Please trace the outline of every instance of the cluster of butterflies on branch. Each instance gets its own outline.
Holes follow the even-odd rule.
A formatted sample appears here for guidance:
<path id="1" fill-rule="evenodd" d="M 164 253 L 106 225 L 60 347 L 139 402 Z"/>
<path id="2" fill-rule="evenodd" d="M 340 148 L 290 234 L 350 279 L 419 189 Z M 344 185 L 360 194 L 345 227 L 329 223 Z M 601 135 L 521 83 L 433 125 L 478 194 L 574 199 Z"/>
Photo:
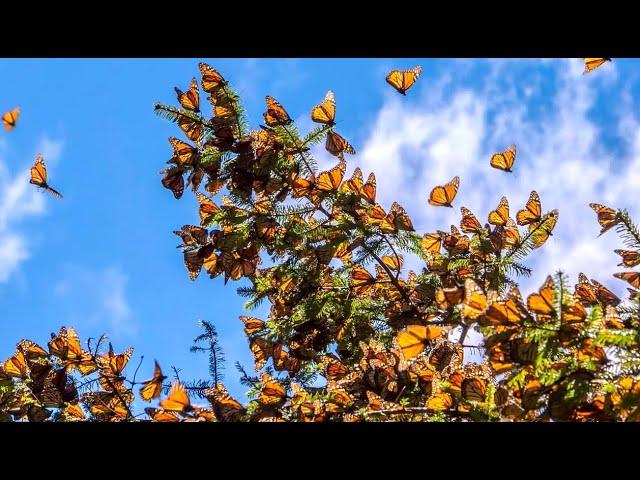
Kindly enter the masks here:
<path id="1" fill-rule="evenodd" d="M 195 280 L 203 270 L 212 278 L 222 275 L 226 281 L 248 279 L 239 290 L 250 308 L 268 300 L 270 307 L 266 320 L 246 315 L 240 317 L 254 361 L 255 375 L 243 371 L 243 383 L 250 387 L 247 406 L 232 398 L 221 383 L 201 388 L 176 379 L 170 384 L 157 363 L 152 378 L 141 383 L 124 375 L 132 351 L 120 354 L 88 344 L 84 350 L 70 328 L 52 336 L 48 351 L 24 340 L 0 371 L 0 380 L 14 387 L 0 389 L 0 411 L 15 418 L 126 421 L 145 418 L 155 421 L 328 421 L 443 420 L 640 420 L 640 389 L 638 351 L 640 273 L 632 271 L 615 275 L 630 283 L 630 307 L 604 285 L 581 274 L 572 290 L 564 274 L 548 277 L 539 290 L 524 298 L 514 278 L 531 273 L 522 262 L 528 253 L 546 243 L 558 220 L 558 210 L 545 211 L 536 191 L 513 217 L 506 196 L 488 214 L 485 224 L 467 207 L 461 207 L 461 222 L 448 230 L 417 234 L 408 213 L 396 202 L 387 210 L 376 201 L 376 177 L 356 167 L 348 178 L 345 154 L 354 155 L 356 150 L 336 130 L 336 97 L 331 91 L 310 112 L 316 127 L 304 135 L 299 133 L 284 105 L 267 96 L 264 126 L 249 131 L 238 97 L 218 71 L 203 62 L 200 82 L 194 79 L 186 92 L 176 88 L 179 108 L 156 104 L 156 113 L 176 123 L 188 139 L 168 138 L 173 154 L 162 174 L 162 184 L 180 199 L 188 185 L 197 200 L 199 222 L 176 230 L 189 278 Z M 592 204 L 603 233 L 615 227 L 627 242 L 628 250 L 616 250 L 627 268 L 640 264 L 640 236 L 625 211 Z M 451 208 L 461 180 L 457 178 L 432 190 L 427 203 Z M 391 72 L 386 79 L 402 95 L 413 85 L 422 71 L 418 68 Z M 321 143 L 337 160 L 335 167 L 319 173 L 309 147 Z M 490 158 L 490 166 L 508 172 L 514 167 L 516 148 L 512 146 Z M 425 260 L 422 271 L 403 273 L 405 251 Z M 135 386 L 143 400 L 159 402 L 140 415 L 131 411 Z M 199 89 L 207 93 L 213 117 L 202 115 Z M 482 334 L 483 343 L 465 344 L 470 329 Z M 467 353 L 482 351 L 482 363 L 470 362 Z M 192 403 L 194 396 L 209 402 L 203 407 Z M 265 253 L 271 259 L 270 266 L 260 268 Z"/>

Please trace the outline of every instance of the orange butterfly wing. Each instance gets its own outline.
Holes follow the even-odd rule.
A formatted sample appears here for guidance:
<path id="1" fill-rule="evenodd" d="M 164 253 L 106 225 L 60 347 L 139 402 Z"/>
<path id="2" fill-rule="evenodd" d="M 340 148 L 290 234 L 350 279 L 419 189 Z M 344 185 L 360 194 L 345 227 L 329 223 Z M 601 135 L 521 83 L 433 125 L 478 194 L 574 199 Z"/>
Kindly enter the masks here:
<path id="1" fill-rule="evenodd" d="M 266 122 L 268 126 L 272 126 L 287 125 L 292 121 L 287 112 L 278 101 L 274 98 L 270 96 L 266 96 L 266 100 L 267 110 L 263 115 Z"/>
<path id="2" fill-rule="evenodd" d="M 328 91 L 322 103 L 313 107 L 311 114 L 312 121 L 328 125 L 334 125 L 335 123 L 336 106 L 335 97 L 332 91 Z"/>
<path id="3" fill-rule="evenodd" d="M 522 226 L 534 223 L 540 221 L 542 214 L 540 199 L 538 194 L 536 191 L 532 191 L 526 204 L 525 208 L 517 212 L 516 219 L 517 223 Z"/>
<path id="4" fill-rule="evenodd" d="M 191 408 L 190 400 L 186 390 L 182 384 L 178 381 L 173 383 L 173 384 L 169 393 L 168 397 L 160 402 L 160 407 L 167 411 L 178 412 L 182 412 L 190 410 Z"/>
<path id="5" fill-rule="evenodd" d="M 443 186 L 437 186 L 432 189 L 428 201 L 429 205 L 438 206 L 452 207 L 452 203 L 457 194 L 460 182 L 460 178 L 456 175 L 450 182 Z"/>
<path id="6" fill-rule="evenodd" d="M 327 134 L 325 145 L 326 150 L 333 155 L 339 157 L 343 153 L 347 153 L 355 156 L 356 151 L 349 143 L 346 139 L 337 133 L 330 130 Z"/>
<path id="7" fill-rule="evenodd" d="M 514 144 L 510 144 L 503 152 L 493 154 L 490 161 L 490 165 L 493 167 L 507 172 L 511 172 L 516 158 L 516 147 Z"/>
<path id="8" fill-rule="evenodd" d="M 14 108 L 14 109 L 3 114 L 2 121 L 6 130 L 10 132 L 16 127 L 17 121 L 19 117 L 20 111 L 19 107 Z"/>
<path id="9" fill-rule="evenodd" d="M 406 91 L 413 86 L 413 85 L 419 77 L 422 70 L 422 66 L 417 66 L 412 69 L 404 71 L 396 70 L 391 71 L 385 78 L 386 82 L 403 95 L 406 95 Z"/>
<path id="10" fill-rule="evenodd" d="M 200 111 L 199 104 L 200 106 L 200 99 L 198 87 L 198 84 L 195 78 L 193 78 L 189 88 L 190 89 L 185 92 L 176 87 L 174 88 L 177 95 L 177 99 L 183 108 L 196 112 Z"/>
<path id="11" fill-rule="evenodd" d="M 584 74 L 588 73 L 598 68 L 607 62 L 611 62 L 611 58 L 584 58 L 585 67 L 583 73 Z"/>

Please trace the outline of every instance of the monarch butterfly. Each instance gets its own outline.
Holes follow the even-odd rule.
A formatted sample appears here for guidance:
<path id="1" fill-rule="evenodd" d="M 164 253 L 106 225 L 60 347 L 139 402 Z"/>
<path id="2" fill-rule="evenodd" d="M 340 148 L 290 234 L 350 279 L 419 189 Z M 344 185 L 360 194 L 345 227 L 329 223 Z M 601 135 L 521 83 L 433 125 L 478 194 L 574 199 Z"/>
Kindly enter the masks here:
<path id="1" fill-rule="evenodd" d="M 423 237 L 421 241 L 421 245 L 423 249 L 427 252 L 432 253 L 439 253 L 441 248 L 442 240 L 442 232 L 437 232 L 435 233 L 426 233 Z"/>
<path id="2" fill-rule="evenodd" d="M 442 332 L 440 328 L 435 326 L 415 325 L 409 325 L 405 330 L 400 332 L 397 337 L 397 341 L 405 360 L 409 360 L 419 355 L 425 348 L 428 343 L 441 335 Z"/>
<path id="3" fill-rule="evenodd" d="M 205 263 L 208 265 L 207 270 L 211 270 L 210 262 L 217 262 L 217 258 L 213 244 L 208 244 L 194 250 L 184 251 L 184 264 L 187 269 L 190 280 L 195 281 L 198 277 L 202 268 Z"/>
<path id="4" fill-rule="evenodd" d="M 250 246 L 232 254 L 229 252 L 223 252 L 222 257 L 222 263 L 225 273 L 225 284 L 230 277 L 233 280 L 237 280 L 243 276 L 249 276 L 253 274 L 261 261 L 259 255 L 259 248 L 255 245 Z"/>
<path id="5" fill-rule="evenodd" d="M 163 375 L 161 368 L 157 361 L 155 361 L 154 372 L 152 378 L 149 380 L 145 381 L 139 391 L 140 395 L 143 400 L 148 401 L 159 397 L 161 393 L 163 382 L 167 377 Z"/>
<path id="6" fill-rule="evenodd" d="M 261 337 L 257 337 L 250 341 L 250 349 L 254 357 L 254 366 L 256 371 L 261 370 L 272 355 L 273 351 L 273 343 Z"/>
<path id="7" fill-rule="evenodd" d="M 17 349 L 23 353 L 28 361 L 35 359 L 47 357 L 49 353 L 40 346 L 34 342 L 27 339 L 23 339 L 17 344 Z"/>
<path id="8" fill-rule="evenodd" d="M 504 151 L 497 153 L 493 154 L 490 161 L 490 165 L 495 168 L 508 172 L 512 172 L 512 168 L 514 164 L 516 157 L 516 148 L 515 144 L 510 144 Z"/>
<path id="9" fill-rule="evenodd" d="M 289 115 L 279 102 L 274 98 L 270 96 L 266 96 L 267 111 L 263 114 L 266 124 L 271 127 L 281 125 L 289 125 L 292 121 Z"/>
<path id="10" fill-rule="evenodd" d="M 123 354 L 115 354 L 111 343 L 109 343 L 109 350 L 107 354 L 103 355 L 97 359 L 97 363 L 106 375 L 110 377 L 117 377 L 121 375 L 129 360 L 133 351 L 132 348 L 127 349 Z"/>
<path id="11" fill-rule="evenodd" d="M 244 326 L 244 331 L 247 336 L 252 335 L 261 331 L 265 328 L 265 322 L 262 320 L 254 317 L 246 316 L 241 316 L 238 318 L 243 322 Z"/>
<path id="12" fill-rule="evenodd" d="M 237 108 L 234 99 L 228 96 L 216 96 L 214 97 L 208 97 L 208 98 L 214 107 L 214 116 L 212 121 L 218 126 L 217 133 L 218 138 L 233 140 L 233 129 L 224 128 L 226 123 L 228 124 L 235 120 L 238 114 Z"/>
<path id="13" fill-rule="evenodd" d="M 403 263 L 403 258 L 401 254 L 396 256 L 383 256 L 381 259 L 383 264 L 387 266 L 390 270 L 395 271 L 400 271 L 402 267 Z"/>
<path id="14" fill-rule="evenodd" d="M 542 220 L 538 224 L 529 224 L 529 231 L 531 232 L 536 231 L 532 233 L 533 243 L 533 248 L 537 248 L 543 245 L 551 234 L 558 220 L 558 210 L 553 210 Z"/>
<path id="15" fill-rule="evenodd" d="M 476 402 L 484 402 L 486 397 L 487 389 L 487 385 L 485 381 L 481 378 L 476 377 L 474 378 L 466 378 L 462 381 L 461 388 L 463 398 L 469 401 Z"/>
<path id="16" fill-rule="evenodd" d="M 337 166 L 328 171 L 323 172 L 319 174 L 316 183 L 317 189 L 323 192 L 330 192 L 338 189 L 338 188 L 342 182 L 346 168 L 346 163 L 342 159 Z"/>
<path id="17" fill-rule="evenodd" d="M 204 134 L 204 130 L 203 128 L 202 121 L 183 114 L 177 114 L 178 118 L 178 125 L 180 129 L 184 132 L 189 139 L 195 142 L 201 142 Z"/>
<path id="18" fill-rule="evenodd" d="M 82 420 L 86 418 L 82 407 L 78 404 L 69 404 L 64 408 L 63 413 L 65 417 L 65 420 L 70 421 Z"/>
<path id="19" fill-rule="evenodd" d="M 349 374 L 349 369 L 342 363 L 338 359 L 331 355 L 327 355 L 322 362 L 325 366 L 324 370 L 327 380 L 338 380 L 344 377 Z"/>
<path id="20" fill-rule="evenodd" d="M 522 226 L 531 224 L 537 222 L 541 221 L 542 213 L 540 199 L 538 194 L 535 190 L 531 192 L 525 208 L 517 212 L 516 218 L 518 225 Z"/>
<path id="21" fill-rule="evenodd" d="M 446 288 L 440 288 L 436 290 L 435 295 L 435 300 L 439 308 L 445 310 L 449 308 L 459 304 L 463 301 L 465 292 L 464 289 L 457 286 Z"/>
<path id="22" fill-rule="evenodd" d="M 394 202 L 391 207 L 389 212 L 383 221 L 380 226 L 381 230 L 385 233 L 396 233 L 401 230 L 408 231 L 415 231 L 410 218 L 402 206 L 396 202 Z"/>
<path id="23" fill-rule="evenodd" d="M 435 411 L 444 411 L 450 409 L 453 405 L 453 400 L 452 396 L 448 393 L 444 392 L 439 392 L 434 395 L 430 397 L 427 403 L 426 407 L 430 410 Z"/>
<path id="24" fill-rule="evenodd" d="M 182 238 L 183 244 L 179 247 L 197 247 L 207 243 L 209 233 L 207 229 L 202 227 L 191 225 L 183 225 L 181 230 L 173 231 L 174 234 Z"/>
<path id="25" fill-rule="evenodd" d="M 10 133 L 15 127 L 20 114 L 20 109 L 21 108 L 17 107 L 12 110 L 4 113 L 2 119 L 5 129 Z"/>
<path id="26" fill-rule="evenodd" d="M 410 89 L 419 77 L 422 70 L 422 66 L 417 66 L 412 69 L 403 71 L 397 70 L 391 71 L 386 77 L 386 82 L 396 89 L 400 94 L 405 95 L 407 90 Z"/>
<path id="27" fill-rule="evenodd" d="M 460 178 L 456 175 L 451 181 L 443 186 L 437 186 L 432 189 L 428 201 L 429 205 L 438 206 L 452 207 L 452 203 L 456 196 L 460 182 Z"/>
<path id="28" fill-rule="evenodd" d="M 213 217 L 219 210 L 218 206 L 208 197 L 201 193 L 197 191 L 196 196 L 199 203 L 199 210 L 200 224 L 204 226 L 210 223 Z"/>
<path id="29" fill-rule="evenodd" d="M 622 262 L 617 266 L 633 267 L 640 264 L 640 251 L 625 250 L 617 249 L 613 251 L 622 257 Z"/>
<path id="30" fill-rule="evenodd" d="M 325 147 L 328 152 L 335 156 L 341 156 L 344 152 L 355 156 L 356 152 L 355 150 L 346 139 L 337 133 L 332 131 L 329 131 L 326 138 Z"/>
<path id="31" fill-rule="evenodd" d="M 192 409 L 189 397 L 187 392 L 183 385 L 179 381 L 175 381 L 172 385 L 167 398 L 160 402 L 160 407 L 167 411 L 174 412 L 186 412 Z"/>
<path id="32" fill-rule="evenodd" d="M 603 234 L 610 229 L 620 222 L 621 220 L 616 211 L 610 208 L 600 204 L 596 203 L 590 203 L 589 206 L 595 211 L 597 215 L 597 219 L 602 228 L 599 235 Z"/>
<path id="33" fill-rule="evenodd" d="M 467 251 L 470 245 L 469 239 L 466 235 L 462 235 L 458 229 L 453 225 L 451 225 L 451 234 L 444 233 L 443 238 L 443 244 L 445 249 L 451 254 L 455 254 Z"/>
<path id="34" fill-rule="evenodd" d="M 227 82 L 225 80 L 218 72 L 206 63 L 199 63 L 199 67 L 202 77 L 202 82 L 201 80 L 203 91 L 210 93 L 216 93 L 218 89 L 219 89 L 225 86 Z"/>
<path id="35" fill-rule="evenodd" d="M 357 166 L 350 179 L 344 184 L 343 189 L 347 191 L 350 191 L 366 200 L 369 204 L 375 204 L 376 194 L 376 179 L 373 172 L 370 173 L 366 183 L 363 183 L 363 178 L 361 169 Z"/>
<path id="36" fill-rule="evenodd" d="M 640 290 L 640 272 L 621 272 L 616 274 L 615 272 L 614 277 L 627 281 L 633 287 Z"/>
<path id="37" fill-rule="evenodd" d="M 183 108 L 196 112 L 200 112 L 199 103 L 199 95 L 198 84 L 195 78 L 193 78 L 190 85 L 189 89 L 185 92 L 176 87 L 174 87 L 179 102 Z"/>
<path id="38" fill-rule="evenodd" d="M 549 321 L 555 314 L 555 303 L 556 299 L 554 282 L 551 276 L 548 276 L 545 282 L 538 292 L 530 295 L 527 299 L 527 305 L 530 311 L 536 313 L 538 321 Z"/>
<path id="39" fill-rule="evenodd" d="M 499 301 L 491 303 L 485 314 L 485 317 L 481 323 L 496 326 L 510 326 L 519 324 L 524 317 L 525 312 L 523 310 L 520 303 L 515 298 L 511 297 L 504 301 Z"/>
<path id="40" fill-rule="evenodd" d="M 366 393 L 368 403 L 366 412 L 368 413 L 377 411 L 386 410 L 393 410 L 398 407 L 395 403 L 384 400 L 383 398 L 369 390 L 367 390 Z"/>
<path id="41" fill-rule="evenodd" d="M 4 366 L 4 373 L 12 377 L 27 377 L 29 373 L 27 362 L 25 356 L 21 351 L 17 351 L 14 355 L 5 361 Z"/>
<path id="42" fill-rule="evenodd" d="M 315 122 L 325 124 L 331 126 L 335 124 L 336 105 L 335 101 L 335 97 L 332 91 L 328 91 L 322 103 L 313 107 L 311 114 L 311 119 Z"/>
<path id="43" fill-rule="evenodd" d="M 584 74 L 588 73 L 598 68 L 607 62 L 611 62 L 611 58 L 583 58 L 585 66 L 583 73 Z"/>
<path id="44" fill-rule="evenodd" d="M 480 223 L 474 214 L 470 210 L 463 206 L 461 207 L 462 219 L 460 225 L 462 232 L 467 233 L 473 233 L 477 231 L 483 229 Z"/>
<path id="45" fill-rule="evenodd" d="M 168 168 L 160 172 L 164 175 L 161 182 L 164 187 L 172 191 L 175 199 L 180 199 L 184 192 L 185 184 L 183 175 L 184 171 L 182 168 L 176 167 Z"/>
<path id="46" fill-rule="evenodd" d="M 500 226 L 505 226 L 509 219 L 509 205 L 508 200 L 504 195 L 501 199 L 497 208 L 489 213 L 488 218 L 488 222 L 493 225 Z"/>
<path id="47" fill-rule="evenodd" d="M 30 183 L 42 188 L 52 194 L 57 198 L 63 198 L 61 194 L 57 191 L 49 186 L 47 182 L 47 173 L 43 157 L 38 153 L 34 166 L 30 170 Z"/>
<path id="48" fill-rule="evenodd" d="M 198 154 L 198 150 L 189 144 L 174 137 L 169 137 L 169 141 L 174 150 L 173 157 L 169 162 L 181 166 L 189 166 L 194 164 Z"/>
<path id="49" fill-rule="evenodd" d="M 260 378 L 262 386 L 258 399 L 258 401 L 264 405 L 274 405 L 279 403 L 286 397 L 286 392 L 283 386 L 277 381 L 272 379 L 268 373 L 263 373 Z"/>
<path id="50" fill-rule="evenodd" d="M 179 422 L 180 420 L 179 416 L 173 412 L 166 411 L 162 409 L 159 409 L 147 407 L 144 412 L 154 421 L 159 422 Z"/>
<path id="51" fill-rule="evenodd" d="M 605 310 L 605 314 L 604 321 L 606 328 L 621 329 L 625 328 L 625 323 L 621 322 L 614 306 L 608 305 Z"/>
<path id="52" fill-rule="evenodd" d="M 465 291 L 464 301 L 462 307 L 462 315 L 467 318 L 474 320 L 483 315 L 487 308 L 488 304 L 487 298 L 477 283 L 470 278 L 467 278 L 464 285 Z"/>
<path id="53" fill-rule="evenodd" d="M 594 304 L 598 302 L 595 292 L 595 290 L 584 273 L 580 272 L 578 278 L 578 282 L 575 286 L 574 295 L 577 298 L 586 305 L 590 305 Z"/>
<path id="54" fill-rule="evenodd" d="M 355 293 L 359 295 L 361 294 L 365 294 L 372 289 L 376 282 L 375 278 L 364 268 L 359 266 L 355 266 L 351 274 L 351 285 Z"/>
<path id="55" fill-rule="evenodd" d="M 567 302 L 562 304 L 561 309 L 561 317 L 562 323 L 566 325 L 581 324 L 583 323 L 585 319 L 587 314 L 584 306 L 579 302 L 574 301 L 569 297 Z"/>
<path id="56" fill-rule="evenodd" d="M 208 389 L 204 392 L 211 403 L 214 413 L 217 419 L 224 422 L 235 421 L 238 419 L 243 409 L 242 405 L 236 400 L 231 397 L 226 389 L 222 384 L 218 383 L 214 388 Z"/>
<path id="57" fill-rule="evenodd" d="M 607 288 L 594 279 L 591 279 L 591 283 L 595 288 L 595 294 L 597 298 L 599 303 L 604 307 L 608 305 L 617 306 L 621 302 L 620 298 Z"/>
<path id="58" fill-rule="evenodd" d="M 82 348 L 77 334 L 73 328 L 61 327 L 59 335 L 51 334 L 51 339 L 48 344 L 50 354 L 59 357 L 68 372 L 76 367 L 82 375 L 86 375 L 95 371 L 97 367 L 90 352 L 85 352 Z"/>

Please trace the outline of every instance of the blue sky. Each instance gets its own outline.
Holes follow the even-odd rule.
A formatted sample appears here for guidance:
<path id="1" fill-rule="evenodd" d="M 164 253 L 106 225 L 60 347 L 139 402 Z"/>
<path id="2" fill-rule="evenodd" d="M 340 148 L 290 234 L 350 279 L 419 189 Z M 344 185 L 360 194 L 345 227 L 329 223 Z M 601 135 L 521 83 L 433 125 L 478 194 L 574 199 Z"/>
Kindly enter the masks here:
<path id="1" fill-rule="evenodd" d="M 253 127 L 261 121 L 266 93 L 279 99 L 304 130 L 311 127 L 309 111 L 330 88 L 336 94 L 338 129 L 359 152 L 348 164 L 348 174 L 357 166 L 377 174 L 379 199 L 386 208 L 396 199 L 408 210 L 420 232 L 444 229 L 459 221 L 458 209 L 437 209 L 426 205 L 428 190 L 458 174 L 463 179 L 455 206 L 466 205 L 482 218 L 507 194 L 513 211 L 522 207 L 532 189 L 539 190 L 544 210 L 561 210 L 556 235 L 527 263 L 535 269 L 534 277 L 521 283 L 525 292 L 538 285 L 560 265 L 575 279 L 582 270 L 622 295 L 625 284 L 610 277 L 619 262 L 611 250 L 621 246 L 613 233 L 598 240 L 596 218 L 586 204 L 593 201 L 626 208 L 640 220 L 635 200 L 640 189 L 640 120 L 637 116 L 640 62 L 623 58 L 583 77 L 581 60 L 343 59 L 14 59 L 0 60 L 0 111 L 21 106 L 20 123 L 12 133 L 0 132 L 0 358 L 7 358 L 20 338 L 31 338 L 44 344 L 61 325 L 75 326 L 82 338 L 107 333 L 118 350 L 134 345 L 136 355 L 146 356 L 138 378 L 150 377 L 155 357 L 167 372 L 172 364 L 182 369 L 182 378 L 206 378 L 207 359 L 188 352 L 193 338 L 200 333 L 197 320 L 203 318 L 217 324 L 228 361 L 227 382 L 232 394 L 243 396 L 233 364 L 237 359 L 252 370 L 252 361 L 239 319 L 243 304 L 231 282 L 225 287 L 221 278 L 189 282 L 172 231 L 187 223 L 197 223 L 196 201 L 190 194 L 177 201 L 161 186 L 159 173 L 172 153 L 166 137 L 181 135 L 178 127 L 153 115 L 153 102 L 175 104 L 174 85 L 184 90 L 203 60 L 220 70 L 242 96 Z M 27 171 L 39 151 L 46 158 L 51 184 L 66 197 L 60 202 L 28 185 Z M 422 64 L 422 75 L 407 97 L 401 97 L 383 81 L 390 68 L 406 68 Z M 515 174 L 509 176 L 488 167 L 489 156 L 515 142 L 519 150 Z M 322 166 L 334 163 L 321 148 L 316 152 Z"/>

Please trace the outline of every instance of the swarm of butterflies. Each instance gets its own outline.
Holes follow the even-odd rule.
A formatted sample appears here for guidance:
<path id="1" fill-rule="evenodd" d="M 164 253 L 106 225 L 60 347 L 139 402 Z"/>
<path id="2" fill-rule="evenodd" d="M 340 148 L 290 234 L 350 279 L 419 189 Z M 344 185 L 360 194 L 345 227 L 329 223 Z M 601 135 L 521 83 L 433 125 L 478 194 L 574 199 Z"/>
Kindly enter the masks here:
<path id="1" fill-rule="evenodd" d="M 6 419 L 132 421 L 410 421 L 431 420 L 468 421 L 555 421 L 640 420 L 640 388 L 638 350 L 640 273 L 631 271 L 615 274 L 632 286 L 628 305 L 602 284 L 581 274 L 573 288 L 563 273 L 548 277 L 539 290 L 525 297 L 519 291 L 516 278 L 532 273 L 523 262 L 529 252 L 547 243 L 559 218 L 558 210 L 544 211 L 539 194 L 532 190 L 526 204 L 512 211 L 505 196 L 483 221 L 462 205 L 460 223 L 446 231 L 418 234 L 406 210 L 396 202 L 387 209 L 376 201 L 376 176 L 357 167 L 347 176 L 347 156 L 356 151 L 336 129 L 336 95 L 331 91 L 310 111 L 315 128 L 301 135 L 282 103 L 266 96 L 263 126 L 250 131 L 238 97 L 220 72 L 202 62 L 199 81 L 193 78 L 186 92 L 176 88 L 178 107 L 155 105 L 156 113 L 178 124 L 186 139 L 168 138 L 173 153 L 162 173 L 162 184 L 179 200 L 188 186 L 197 200 L 199 221 L 176 230 L 189 279 L 196 280 L 204 270 L 210 277 L 244 281 L 240 292 L 252 307 L 266 300 L 270 307 L 266 320 L 246 315 L 240 317 L 253 358 L 255 374 L 243 373 L 244 384 L 250 385 L 248 405 L 233 399 L 222 384 L 195 391 L 177 377 L 170 383 L 157 363 L 152 378 L 139 382 L 129 363 L 131 349 L 119 354 L 102 342 L 82 348 L 74 329 L 64 327 L 45 349 L 25 339 L 0 370 L 0 413 Z M 615 227 L 628 244 L 627 250 L 616 250 L 626 268 L 640 265 L 640 237 L 625 211 L 592 204 L 603 233 Z M 461 182 L 458 177 L 433 188 L 424 206 L 452 207 Z M 421 67 L 392 71 L 385 80 L 404 96 L 420 76 Z M 489 165 L 505 172 L 513 171 L 517 150 L 513 144 L 490 158 Z M 321 143 L 338 161 L 333 168 L 319 173 L 310 148 Z M 404 252 L 419 256 L 425 263 L 420 272 L 404 270 Z M 131 411 L 136 390 L 143 401 L 158 402 L 141 413 Z M 200 93 L 205 92 L 213 116 L 203 114 Z M 470 330 L 481 334 L 482 343 L 471 343 Z M 598 68 L 594 59 L 585 59 L 586 68 Z M 481 363 L 468 359 L 480 350 Z M 264 257 L 270 258 L 269 266 L 260 268 Z M 197 396 L 205 405 L 192 404 Z"/>

